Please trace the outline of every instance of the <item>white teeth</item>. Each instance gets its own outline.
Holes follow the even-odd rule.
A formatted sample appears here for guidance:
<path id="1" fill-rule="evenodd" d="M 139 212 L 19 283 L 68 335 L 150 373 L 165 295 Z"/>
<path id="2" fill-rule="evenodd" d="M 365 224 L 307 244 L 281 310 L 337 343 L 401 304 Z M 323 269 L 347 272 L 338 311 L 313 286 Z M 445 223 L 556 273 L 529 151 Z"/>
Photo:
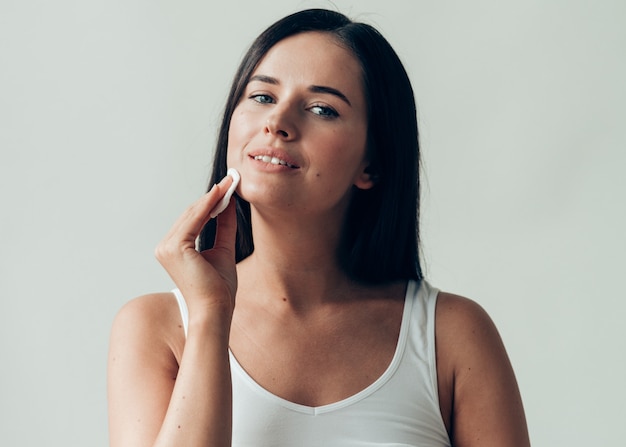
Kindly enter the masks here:
<path id="1" fill-rule="evenodd" d="M 296 166 L 291 165 L 285 161 L 280 159 L 276 157 L 272 157 L 268 155 L 258 155 L 253 157 L 256 160 L 261 161 L 275 165 L 280 165 L 287 166 L 293 168 Z"/>

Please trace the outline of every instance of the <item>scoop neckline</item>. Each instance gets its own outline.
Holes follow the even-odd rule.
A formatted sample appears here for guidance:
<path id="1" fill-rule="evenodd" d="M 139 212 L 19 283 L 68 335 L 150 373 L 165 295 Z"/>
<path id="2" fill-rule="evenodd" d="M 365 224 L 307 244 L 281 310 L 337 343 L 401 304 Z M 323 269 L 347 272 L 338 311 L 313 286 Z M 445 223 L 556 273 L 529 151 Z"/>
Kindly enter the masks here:
<path id="1" fill-rule="evenodd" d="M 354 404 L 369 396 L 386 384 L 396 371 L 401 362 L 406 347 L 410 322 L 410 318 L 413 301 L 412 297 L 416 294 L 418 284 L 412 280 L 407 283 L 400 330 L 393 357 L 386 369 L 375 381 L 360 391 L 339 401 L 319 406 L 308 406 L 290 401 L 271 392 L 262 386 L 253 378 L 247 372 L 240 364 L 229 347 L 228 351 L 232 370 L 239 375 L 252 390 L 279 405 L 293 411 L 306 414 L 315 415 L 332 412 Z"/>

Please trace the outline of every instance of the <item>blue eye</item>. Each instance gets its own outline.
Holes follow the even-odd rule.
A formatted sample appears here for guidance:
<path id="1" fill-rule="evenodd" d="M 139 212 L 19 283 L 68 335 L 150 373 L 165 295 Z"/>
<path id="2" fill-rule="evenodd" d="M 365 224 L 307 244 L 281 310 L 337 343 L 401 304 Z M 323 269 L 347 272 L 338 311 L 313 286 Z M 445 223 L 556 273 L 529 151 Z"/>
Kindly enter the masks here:
<path id="1" fill-rule="evenodd" d="M 309 110 L 313 113 L 320 116 L 328 118 L 332 118 L 340 116 L 339 115 L 333 108 L 325 106 L 319 105 L 313 105 Z"/>
<path id="2" fill-rule="evenodd" d="M 262 104 L 269 104 L 274 102 L 272 97 L 268 95 L 264 94 L 254 94 L 256 95 L 251 95 L 250 98 L 251 99 L 256 102 Z"/>

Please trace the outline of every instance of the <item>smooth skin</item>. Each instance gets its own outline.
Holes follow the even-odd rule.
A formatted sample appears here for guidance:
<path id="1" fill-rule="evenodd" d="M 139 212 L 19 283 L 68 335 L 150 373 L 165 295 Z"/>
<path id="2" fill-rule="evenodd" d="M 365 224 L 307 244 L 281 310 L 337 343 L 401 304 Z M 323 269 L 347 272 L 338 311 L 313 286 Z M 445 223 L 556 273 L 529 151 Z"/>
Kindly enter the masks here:
<path id="1" fill-rule="evenodd" d="M 242 173 L 238 193 L 251 204 L 255 251 L 236 265 L 234 253 L 236 222 L 233 203 L 219 216 L 215 248 L 202 253 L 195 251 L 195 239 L 232 181 L 227 177 L 193 205 L 180 218 L 156 250 L 156 256 L 185 296 L 189 309 L 189 331 L 186 340 L 177 304 L 171 293 L 145 295 L 129 302 L 117 315 L 112 330 L 109 361 L 110 438 L 112 447 L 165 446 L 230 446 L 231 434 L 231 388 L 228 348 L 258 384 L 282 398 L 307 406 L 321 406 L 344 399 L 371 385 L 385 370 L 393 358 L 399 333 L 406 283 L 400 282 L 371 287 L 356 283 L 341 272 L 334 255 L 352 188 L 370 188 L 375 186 L 366 171 L 366 104 L 360 80 L 360 66 L 354 57 L 325 33 L 305 33 L 285 39 L 273 47 L 259 64 L 233 115 L 229 134 L 228 165 Z M 529 446 L 521 398 L 508 357 L 493 322 L 476 303 L 461 297 L 440 292 L 436 313 L 436 347 L 441 413 L 454 446 Z M 263 156 L 273 157 L 289 164 L 264 162 Z"/>

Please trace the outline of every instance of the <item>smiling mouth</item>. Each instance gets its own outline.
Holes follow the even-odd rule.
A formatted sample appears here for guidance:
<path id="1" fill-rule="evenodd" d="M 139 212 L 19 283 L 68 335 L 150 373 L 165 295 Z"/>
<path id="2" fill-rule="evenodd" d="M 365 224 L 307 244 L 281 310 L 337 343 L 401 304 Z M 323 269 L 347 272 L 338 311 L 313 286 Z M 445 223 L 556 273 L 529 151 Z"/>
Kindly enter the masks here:
<path id="1" fill-rule="evenodd" d="M 276 157 L 274 157 L 267 155 L 258 155 L 253 157 L 254 159 L 255 160 L 260 161 L 274 165 L 280 165 L 288 167 L 293 169 L 297 169 L 299 167 L 297 166 L 289 163 Z"/>

